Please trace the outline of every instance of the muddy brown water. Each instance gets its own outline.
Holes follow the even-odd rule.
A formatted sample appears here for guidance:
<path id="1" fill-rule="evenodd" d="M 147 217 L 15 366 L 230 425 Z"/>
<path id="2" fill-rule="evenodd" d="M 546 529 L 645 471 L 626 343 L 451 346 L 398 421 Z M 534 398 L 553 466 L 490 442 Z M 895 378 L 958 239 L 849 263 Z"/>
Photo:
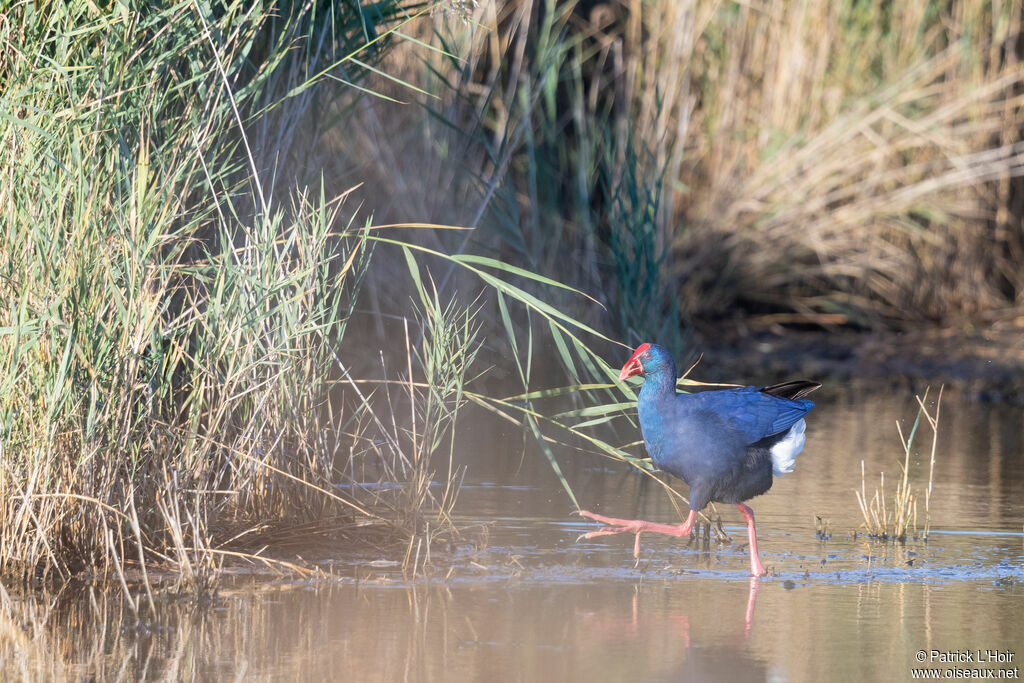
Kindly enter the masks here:
<path id="1" fill-rule="evenodd" d="M 861 459 L 867 464 L 869 495 L 884 469 L 890 496 L 902 456 L 894 421 L 914 419 L 912 395 L 831 394 L 825 387 L 808 422 L 808 442 L 794 473 L 777 480 L 771 492 L 754 500 L 763 560 L 773 576 L 751 579 L 742 520 L 733 507 L 719 506 L 732 544 L 706 547 L 652 535 L 643 536 L 640 562 L 633 559 L 631 535 L 575 541 L 595 525 L 570 514 L 573 507 L 543 457 L 522 448 L 518 433 L 501 427 L 468 442 L 461 456 L 469 468 L 456 510 L 465 533 L 448 548 L 436 548 L 419 578 L 404 578 L 395 558 L 371 553 L 316 558 L 338 578 L 311 583 L 247 575 L 226 578 L 209 605 L 157 595 L 157 614 L 138 619 L 117 592 L 79 587 L 52 595 L 9 593 L 0 603 L 0 675 L 5 680 L 158 680 L 517 681 L 767 681 L 914 680 L 916 669 L 931 669 L 939 678 L 1019 677 L 1024 639 L 1024 416 L 1022 407 L 970 402 L 948 395 L 943 403 L 929 542 L 883 543 L 850 534 L 862 522 L 853 490 L 861 484 Z M 678 521 L 671 504 L 657 485 L 606 460 L 562 450 L 556 454 L 583 507 L 612 516 Z M 920 440 L 910 479 L 919 489 L 927 479 L 927 438 Z M 815 515 L 827 519 L 833 536 L 825 541 L 815 536 Z"/>

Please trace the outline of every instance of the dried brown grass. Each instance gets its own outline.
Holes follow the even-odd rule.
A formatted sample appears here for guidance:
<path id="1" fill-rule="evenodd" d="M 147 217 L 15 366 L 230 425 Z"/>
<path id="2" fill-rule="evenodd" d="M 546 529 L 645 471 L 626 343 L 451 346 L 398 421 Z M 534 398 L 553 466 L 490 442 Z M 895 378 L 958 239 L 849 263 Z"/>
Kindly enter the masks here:
<path id="1" fill-rule="evenodd" d="M 862 480 L 860 491 L 854 490 L 864 521 L 862 527 L 869 537 L 881 540 L 906 541 L 908 536 L 919 537 L 927 541 L 931 523 L 931 511 L 930 504 L 935 472 L 935 461 L 938 442 L 938 429 L 943 391 L 941 386 L 931 411 L 927 406 L 929 392 L 926 390 L 923 397 L 917 396 L 918 412 L 910 433 L 905 436 L 898 420 L 897 427 L 904 453 L 903 460 L 900 464 L 902 477 L 897 479 L 896 486 L 890 503 L 886 497 L 884 472 L 880 472 L 880 483 L 869 500 L 867 495 L 864 462 L 861 462 Z M 924 494 L 924 519 L 923 528 L 919 530 L 917 505 L 920 495 L 910 478 L 911 457 L 917 432 L 922 423 L 922 417 L 931 431 L 931 440 L 927 487 Z"/>
<path id="2" fill-rule="evenodd" d="M 730 310 L 787 315 L 786 321 L 871 327 L 953 324 L 1024 304 L 1024 236 L 1020 200 L 1024 170 L 1024 66 L 1021 62 L 1021 3 L 792 3 L 652 2 L 564 3 L 551 15 L 540 2 L 481 3 L 469 24 L 437 23 L 434 27 L 465 60 L 397 51 L 387 67 L 409 80 L 451 85 L 443 100 L 424 99 L 425 110 L 379 101 L 360 105 L 374 136 L 338 143 L 348 156 L 401 186 L 382 209 L 476 226 L 476 246 L 560 276 L 587 291 L 599 292 L 622 328 L 648 333 L 679 304 L 677 323 L 720 317 Z M 656 298 L 657 306 L 641 320 L 630 319 L 626 304 Z M 655 253 L 646 265 L 608 267 L 620 251 L 635 265 Z"/>

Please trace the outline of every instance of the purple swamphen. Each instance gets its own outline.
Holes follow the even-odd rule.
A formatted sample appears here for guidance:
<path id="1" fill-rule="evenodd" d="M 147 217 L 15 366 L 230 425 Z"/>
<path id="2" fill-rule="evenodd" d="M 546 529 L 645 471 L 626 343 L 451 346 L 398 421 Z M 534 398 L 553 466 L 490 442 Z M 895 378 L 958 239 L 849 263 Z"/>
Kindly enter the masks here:
<path id="1" fill-rule="evenodd" d="M 819 383 L 797 380 L 764 387 L 747 387 L 682 394 L 676 392 L 676 365 L 668 350 L 645 342 L 637 348 L 618 376 L 622 380 L 640 373 L 645 378 L 638 399 L 639 420 L 647 451 L 658 468 L 684 480 L 690 487 L 690 512 L 685 522 L 678 526 L 638 520 L 615 519 L 585 511 L 579 513 L 609 526 L 586 534 L 584 538 L 627 532 L 636 534 L 634 554 L 639 555 L 639 536 L 646 531 L 680 537 L 690 535 L 697 513 L 710 502 L 734 503 L 746 519 L 750 550 L 751 571 L 756 577 L 767 573 L 759 558 L 753 512 L 744 502 L 769 490 L 776 476 L 792 471 L 795 459 L 805 443 L 805 416 L 815 405 L 802 397 L 820 387 Z"/>

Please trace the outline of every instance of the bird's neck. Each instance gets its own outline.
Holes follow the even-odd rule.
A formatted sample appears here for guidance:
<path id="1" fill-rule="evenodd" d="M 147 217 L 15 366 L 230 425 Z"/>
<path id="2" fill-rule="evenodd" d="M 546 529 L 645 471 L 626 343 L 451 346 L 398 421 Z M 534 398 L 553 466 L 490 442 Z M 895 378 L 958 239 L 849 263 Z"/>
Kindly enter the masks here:
<path id="1" fill-rule="evenodd" d="M 640 390 L 639 400 L 648 403 L 655 403 L 674 398 L 676 393 L 674 372 L 661 372 L 645 376 L 644 382 Z"/>
<path id="2" fill-rule="evenodd" d="M 671 442 L 672 428 L 670 424 L 675 412 L 675 399 L 676 393 L 673 373 L 659 373 L 651 375 L 646 375 L 638 397 L 638 417 L 647 450 L 655 464 L 661 463 L 672 448 L 672 443 L 666 444 L 666 438 Z"/>

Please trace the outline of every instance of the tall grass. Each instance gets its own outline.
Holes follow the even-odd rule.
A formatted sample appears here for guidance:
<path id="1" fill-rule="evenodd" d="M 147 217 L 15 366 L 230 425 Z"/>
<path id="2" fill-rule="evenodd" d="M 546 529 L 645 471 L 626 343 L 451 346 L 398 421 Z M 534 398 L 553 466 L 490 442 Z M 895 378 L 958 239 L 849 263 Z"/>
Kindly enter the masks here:
<path id="1" fill-rule="evenodd" d="M 316 111 L 310 89 L 327 74 L 353 85 L 379 58 L 401 6 L 387 2 L 356 12 L 323 3 L 175 3 L 154 9 L 148 4 L 30 3 L 9 4 L 0 19 L 0 79 L 6 84 L 0 103 L 0 208 L 4 229 L 0 259 L 0 573 L 27 578 L 67 577 L 80 572 L 125 574 L 156 562 L 199 584 L 245 540 L 280 525 L 310 524 L 342 530 L 373 525 L 405 534 L 404 521 L 335 487 L 342 452 L 376 455 L 375 439 L 360 433 L 370 408 L 332 400 L 331 390 L 345 366 L 340 349 L 372 251 L 368 226 L 319 184 L 278 183 L 267 167 L 268 149 L 289 139 L 285 126 Z M 422 320 L 428 334 L 446 323 L 449 311 L 432 312 Z M 435 431 L 449 423 L 427 402 Z M 449 375 L 423 360 L 431 381 Z"/>
<path id="2" fill-rule="evenodd" d="M 226 560 L 296 568 L 253 549 L 299 535 L 389 536 L 406 542 L 406 561 L 415 573 L 437 531 L 447 529 L 458 489 L 453 428 L 467 400 L 489 401 L 466 386 L 477 375 L 478 305 L 450 304 L 429 263 L 455 269 L 498 294 L 506 321 L 513 303 L 561 336 L 565 356 L 579 352 L 592 372 L 614 375 L 576 335 L 599 334 L 515 283 L 579 294 L 556 281 L 489 258 L 428 249 L 362 219 L 348 192 L 331 195 L 324 180 L 303 182 L 320 159 L 302 161 L 293 149 L 308 140 L 293 131 L 300 123 L 316 141 L 334 112 L 343 118 L 366 97 L 390 97 L 357 84 L 402 28 L 429 9 L 382 3 L 355 13 L 319 3 L 280 6 L 184 2 L 153 11 L 148 5 L 20 4 L 2 18 L 0 73 L 7 85 L 0 110 L 0 135 L 6 160 L 0 193 L 6 235 L 0 249 L 0 315 L 0 573 L 7 577 L 64 579 L 82 572 L 142 579 L 152 606 L 147 571 L 159 565 L 202 587 Z M 374 254 L 383 251 L 405 259 L 415 306 L 402 311 L 402 340 L 385 354 L 353 353 L 345 338 Z M 386 378 L 372 381 L 355 374 L 375 363 Z M 326 91 L 316 85 L 329 77 L 342 84 Z"/>

